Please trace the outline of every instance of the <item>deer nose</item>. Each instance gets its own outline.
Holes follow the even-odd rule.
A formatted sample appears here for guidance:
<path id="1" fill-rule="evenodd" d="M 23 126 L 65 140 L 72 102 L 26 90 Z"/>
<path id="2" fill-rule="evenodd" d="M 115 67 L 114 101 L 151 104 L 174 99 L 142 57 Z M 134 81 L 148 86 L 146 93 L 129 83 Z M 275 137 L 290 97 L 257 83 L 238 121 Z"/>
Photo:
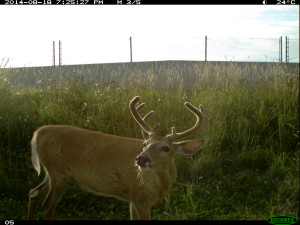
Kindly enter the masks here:
<path id="1" fill-rule="evenodd" d="M 143 155 L 138 155 L 136 158 L 136 163 L 140 166 L 142 167 L 149 166 L 150 162 L 150 160 L 148 159 L 149 158 Z"/>

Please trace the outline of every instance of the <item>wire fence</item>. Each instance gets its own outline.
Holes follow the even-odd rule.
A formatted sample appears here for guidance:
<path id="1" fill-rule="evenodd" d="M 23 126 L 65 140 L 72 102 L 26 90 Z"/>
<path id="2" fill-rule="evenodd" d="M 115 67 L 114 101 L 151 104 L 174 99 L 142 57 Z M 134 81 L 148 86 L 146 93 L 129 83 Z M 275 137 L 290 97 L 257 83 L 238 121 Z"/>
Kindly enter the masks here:
<path id="1" fill-rule="evenodd" d="M 63 42 L 63 53 L 62 50 L 62 42 L 58 41 L 58 46 L 55 46 L 54 42 L 46 48 L 44 47 L 47 42 L 35 43 L 27 44 L 21 52 L 17 52 L 17 56 L 12 56 L 12 60 L 3 58 L 0 64 L 0 68 L 9 67 L 13 60 L 19 59 L 19 65 L 14 67 L 30 67 L 26 65 L 42 66 L 57 65 L 98 64 L 96 63 L 158 61 L 180 60 L 187 61 L 224 61 L 247 62 L 274 62 L 299 63 L 299 39 L 286 37 L 270 38 L 219 38 L 208 36 L 189 36 L 182 35 L 180 36 L 134 36 L 130 39 L 123 36 L 109 39 L 101 38 L 102 42 L 95 38 L 87 43 L 78 42 L 77 40 L 69 40 Z M 22 54 L 25 52 L 30 52 L 30 54 Z M 57 56 L 58 60 L 55 60 Z"/>
<path id="2" fill-rule="evenodd" d="M 265 62 L 280 62 L 279 51 L 279 39 L 275 38 L 264 39 L 252 38 L 207 38 L 207 56 L 206 61 L 243 61 L 248 62 L 246 61 Z"/>
<path id="3" fill-rule="evenodd" d="M 299 59 L 299 39 L 290 39 L 289 42 L 289 61 L 287 62 L 298 62 L 298 63 L 300 62 Z"/>
<path id="4" fill-rule="evenodd" d="M 299 63 L 299 39 L 289 39 L 289 37 L 267 38 L 218 38 L 206 36 L 202 37 L 197 37 L 186 39 L 165 38 L 161 37 L 155 38 L 138 38 L 133 37 L 132 43 L 133 45 L 133 51 L 130 47 L 131 53 L 131 61 L 137 61 L 158 60 L 189 60 L 212 61 L 225 61 L 248 62 L 276 62 Z"/>

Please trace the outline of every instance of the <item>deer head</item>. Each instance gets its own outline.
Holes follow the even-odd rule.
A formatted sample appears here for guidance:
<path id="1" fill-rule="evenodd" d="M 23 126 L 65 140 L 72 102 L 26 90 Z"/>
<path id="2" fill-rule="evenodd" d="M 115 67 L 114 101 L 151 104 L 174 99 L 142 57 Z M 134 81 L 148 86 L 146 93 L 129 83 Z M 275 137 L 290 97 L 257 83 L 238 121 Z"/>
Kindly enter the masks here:
<path id="1" fill-rule="evenodd" d="M 152 128 L 146 123 L 146 119 L 147 119 L 152 115 L 154 111 L 149 112 L 144 118 L 140 115 L 139 110 L 144 107 L 144 103 L 136 107 L 137 102 L 140 100 L 140 96 L 135 96 L 130 102 L 129 106 L 133 117 L 140 126 L 141 127 L 144 139 L 142 152 L 136 157 L 136 164 L 141 171 L 147 171 L 152 170 L 156 171 L 160 170 L 164 170 L 170 165 L 172 160 L 175 153 L 179 153 L 187 155 L 191 155 L 195 153 L 200 147 L 204 142 L 204 140 L 193 140 L 189 141 L 175 142 L 178 140 L 186 137 L 192 134 L 198 130 L 204 121 L 204 115 L 203 113 L 204 109 L 202 105 L 200 105 L 199 109 L 186 101 L 184 105 L 195 115 L 197 119 L 195 125 L 191 128 L 181 133 L 177 133 L 174 126 L 172 130 L 171 134 L 164 136 L 158 136 L 156 133 L 156 129 L 160 126 L 157 124 Z"/>

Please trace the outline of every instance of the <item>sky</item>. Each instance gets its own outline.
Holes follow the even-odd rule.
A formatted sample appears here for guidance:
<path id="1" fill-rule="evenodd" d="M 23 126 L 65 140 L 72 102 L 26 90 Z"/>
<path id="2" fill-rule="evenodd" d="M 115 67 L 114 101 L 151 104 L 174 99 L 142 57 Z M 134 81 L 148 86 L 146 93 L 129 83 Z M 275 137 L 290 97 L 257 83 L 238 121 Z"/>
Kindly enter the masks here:
<path id="1" fill-rule="evenodd" d="M 0 68 L 9 67 L 53 66 L 53 41 L 55 41 L 56 59 L 58 65 L 58 41 L 62 43 L 62 65 L 125 62 L 130 62 L 130 42 L 128 38 L 132 37 L 132 45 L 133 61 L 184 60 L 197 60 L 201 61 L 205 59 L 205 36 L 207 36 L 207 60 L 221 60 L 278 61 L 279 39 L 281 35 L 285 46 L 285 37 L 288 36 L 290 41 L 290 58 L 296 62 L 299 62 L 299 5 L 161 5 L 82 5 L 18 6 L 0 5 L 1 32 L 0 53 Z"/>

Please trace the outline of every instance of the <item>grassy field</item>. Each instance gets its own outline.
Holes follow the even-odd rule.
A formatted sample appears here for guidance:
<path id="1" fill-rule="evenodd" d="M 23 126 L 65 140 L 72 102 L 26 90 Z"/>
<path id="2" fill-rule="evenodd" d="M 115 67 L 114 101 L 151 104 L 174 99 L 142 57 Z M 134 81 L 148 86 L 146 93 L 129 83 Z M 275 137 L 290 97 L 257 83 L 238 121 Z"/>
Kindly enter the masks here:
<path id="1" fill-rule="evenodd" d="M 130 114 L 128 104 L 133 97 L 139 95 L 146 104 L 144 112 L 155 110 L 155 114 L 149 120 L 150 125 L 161 123 L 158 134 L 163 135 L 170 134 L 172 125 L 180 132 L 194 125 L 194 116 L 184 107 L 183 102 L 188 101 L 195 105 L 203 104 L 205 108 L 206 120 L 200 130 L 188 139 L 203 138 L 207 142 L 202 152 L 191 157 L 176 155 L 176 163 L 178 171 L 178 180 L 172 190 L 166 197 L 163 202 L 152 209 L 152 218 L 158 220 L 267 220 L 270 216 L 281 215 L 299 216 L 299 82 L 297 73 L 293 74 L 280 67 L 270 68 L 266 73 L 258 68 L 241 68 L 220 66 L 212 68 L 209 63 L 202 68 L 196 67 L 187 68 L 197 76 L 193 87 L 188 88 L 181 85 L 185 71 L 166 68 L 166 87 L 158 89 L 154 85 L 157 76 L 150 67 L 147 73 L 147 83 L 141 81 L 143 74 L 130 72 L 131 82 L 121 83 L 112 82 L 103 84 L 85 82 L 80 75 L 74 74 L 64 82 L 57 81 L 49 85 L 30 87 L 14 86 L 10 80 L 9 72 L 0 71 L 0 220 L 21 220 L 26 219 L 29 189 L 35 187 L 43 177 L 38 177 L 31 164 L 29 143 L 35 128 L 45 124 L 68 124 L 116 135 L 142 138 L 140 130 Z M 74 185 L 64 196 L 56 211 L 56 219 L 81 220 L 129 220 L 129 208 L 127 203 L 111 198 L 96 196 L 85 191 Z M 254 77 L 251 85 L 244 78 L 250 70 L 254 71 Z M 43 213 L 40 209 L 35 218 L 43 219 Z M 213 79 L 207 73 L 213 69 L 216 73 Z"/>

